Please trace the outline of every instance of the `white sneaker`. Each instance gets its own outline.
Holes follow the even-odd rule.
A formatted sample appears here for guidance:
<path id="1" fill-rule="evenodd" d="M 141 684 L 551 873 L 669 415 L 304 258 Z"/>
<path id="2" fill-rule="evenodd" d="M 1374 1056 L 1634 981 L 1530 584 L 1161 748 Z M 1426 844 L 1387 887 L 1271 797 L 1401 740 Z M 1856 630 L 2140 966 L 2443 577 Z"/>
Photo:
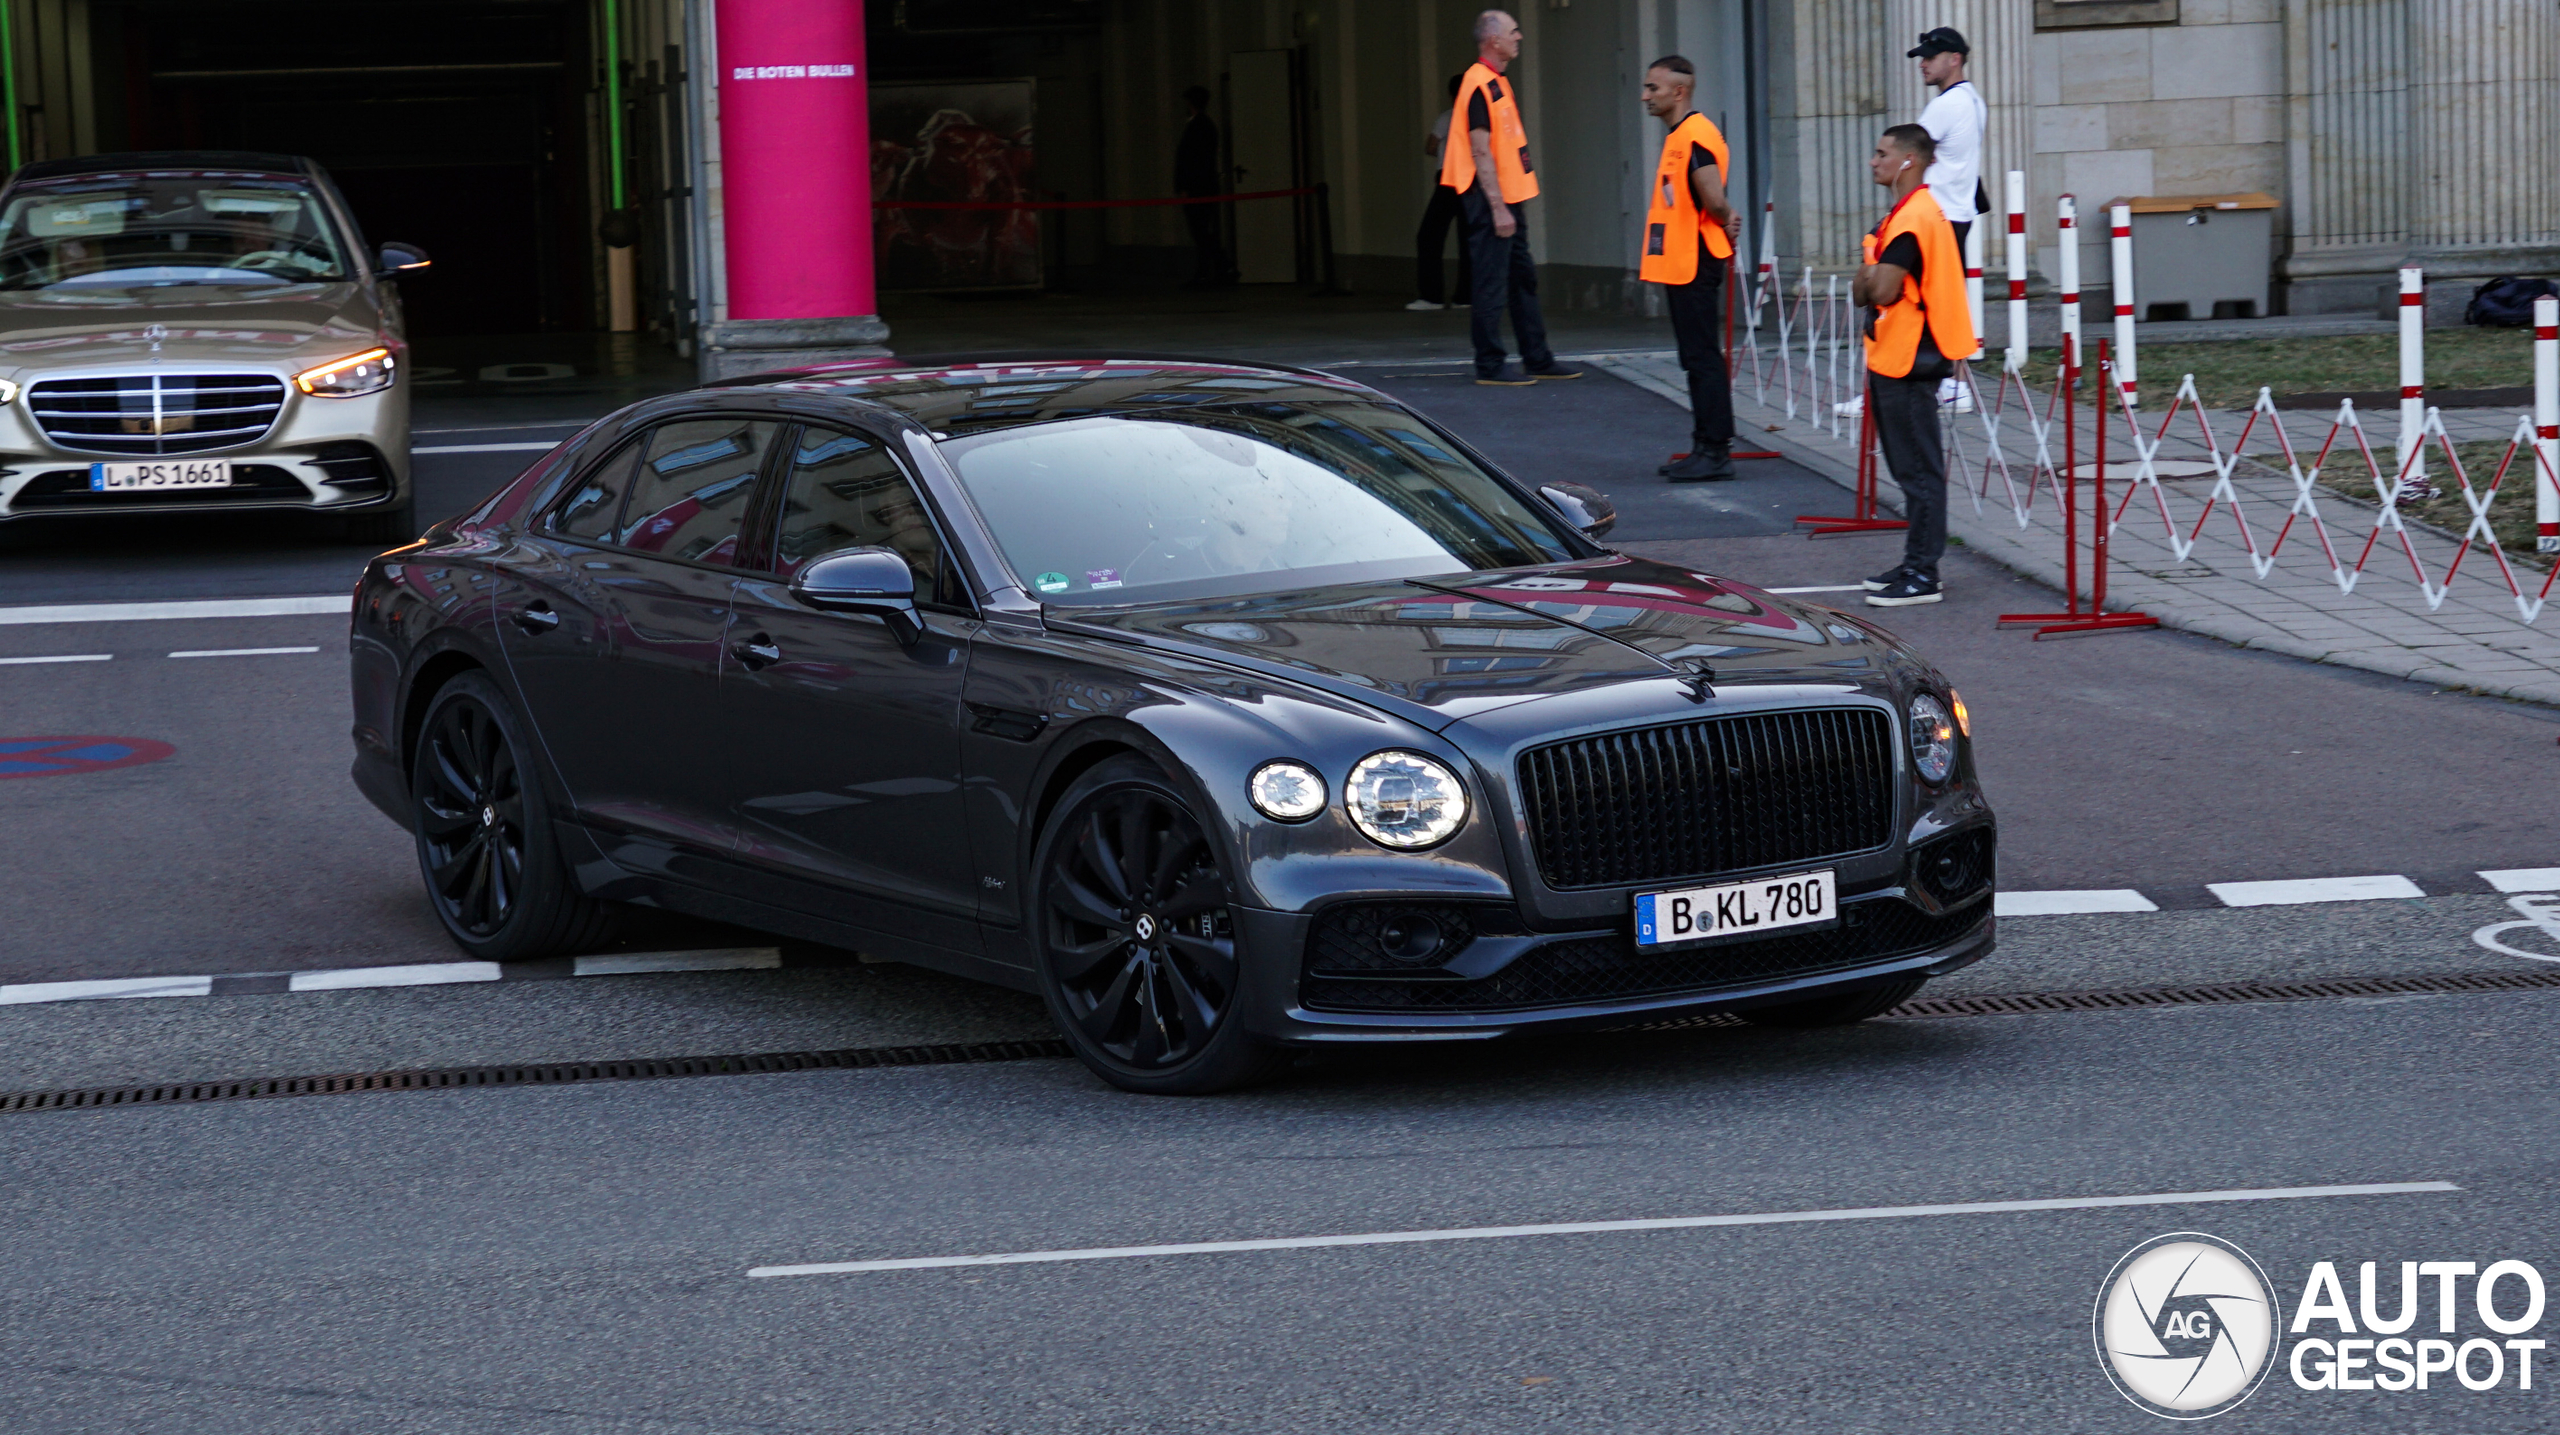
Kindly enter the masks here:
<path id="1" fill-rule="evenodd" d="M 1404 306 L 1408 312 L 1435 312 L 1445 309 L 1447 305 L 1417 298 Z"/>
<path id="2" fill-rule="evenodd" d="M 1937 398 L 1941 406 L 1959 414 L 1970 413 L 1975 408 L 1971 389 L 1961 384 L 1952 377 L 1941 382 Z"/>
<path id="3" fill-rule="evenodd" d="M 1859 418 L 1863 416 L 1863 393 L 1861 395 L 1848 401 L 1835 404 L 1834 411 L 1838 416 L 1846 418 Z"/>

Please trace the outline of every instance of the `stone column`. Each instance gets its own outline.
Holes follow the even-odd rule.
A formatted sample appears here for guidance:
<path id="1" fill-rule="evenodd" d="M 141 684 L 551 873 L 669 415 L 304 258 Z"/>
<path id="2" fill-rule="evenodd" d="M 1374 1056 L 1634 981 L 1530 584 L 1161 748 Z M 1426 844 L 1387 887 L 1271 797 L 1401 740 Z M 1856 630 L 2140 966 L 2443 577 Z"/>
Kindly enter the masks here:
<path id="1" fill-rule="evenodd" d="M 1983 189 L 1995 208 L 2003 202 L 2006 170 L 2032 170 L 2032 4 L 2025 0 L 1887 0 L 1887 62 L 1895 78 L 1886 86 L 1886 108 L 1893 121 L 1916 120 L 1919 111 L 1936 93 L 1918 79 L 1918 61 L 1903 57 L 1924 30 L 1944 26 L 1956 29 L 1973 47 L 1966 72 L 1987 103 L 1989 124 L 1982 165 Z M 2001 242 L 1993 239 L 1985 250 L 1991 270 L 2000 267 Z"/>
<path id="2" fill-rule="evenodd" d="M 2373 312 L 2379 287 L 2389 284 L 2408 247 L 2408 0 L 2286 0 L 2287 210 L 2278 228 L 2292 237 L 2283 266 L 2290 313 Z"/>
<path id="3" fill-rule="evenodd" d="M 2406 38 L 2409 68 L 2410 192 L 2408 206 L 2412 261 L 2426 269 L 2429 280 L 2474 280 L 2505 273 L 2534 273 L 2560 267 L 2560 168 L 2552 157 L 2553 138 L 2560 133 L 2560 7 L 2551 0 L 2408 0 Z"/>
<path id="4" fill-rule="evenodd" d="M 1779 251 L 1789 265 L 1836 273 L 1854 268 L 1860 257 L 1859 239 L 1884 212 L 1865 164 L 1878 131 L 1896 119 L 1887 119 L 1886 0 L 1797 0 L 1770 5 L 1772 180 L 1781 226 Z M 1899 52 L 1913 43 L 1904 39 L 1892 52 L 1892 64 L 1903 65 Z"/>

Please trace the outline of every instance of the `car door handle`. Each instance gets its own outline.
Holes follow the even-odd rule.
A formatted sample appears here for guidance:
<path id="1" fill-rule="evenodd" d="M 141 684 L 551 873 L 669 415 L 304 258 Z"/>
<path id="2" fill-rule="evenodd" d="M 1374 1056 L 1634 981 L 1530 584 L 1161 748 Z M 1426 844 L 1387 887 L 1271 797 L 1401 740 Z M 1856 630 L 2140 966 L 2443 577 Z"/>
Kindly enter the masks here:
<path id="1" fill-rule="evenodd" d="M 514 615 L 512 620 L 518 628 L 529 635 L 538 635 L 557 629 L 561 618 L 546 602 L 536 601 Z"/>
<path id="2" fill-rule="evenodd" d="M 751 670 L 759 669 L 781 661 L 783 655 L 780 646 L 766 634 L 759 633 L 749 638 L 733 643 L 731 653 L 742 665 Z"/>

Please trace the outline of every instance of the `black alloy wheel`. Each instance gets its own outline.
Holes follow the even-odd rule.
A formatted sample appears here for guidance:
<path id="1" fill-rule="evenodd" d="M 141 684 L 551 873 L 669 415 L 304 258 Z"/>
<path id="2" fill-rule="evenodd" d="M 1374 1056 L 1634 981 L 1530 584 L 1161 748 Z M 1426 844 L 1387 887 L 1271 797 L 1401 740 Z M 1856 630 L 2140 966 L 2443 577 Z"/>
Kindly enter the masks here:
<path id="1" fill-rule="evenodd" d="M 1247 1084 L 1284 1065 L 1287 1053 L 1244 1032 L 1235 1018 L 1244 975 L 1228 883 L 1219 855 L 1180 793 L 1152 766 L 1136 759 L 1113 759 L 1080 778 L 1061 801 L 1044 835 L 1038 862 L 1043 992 L 1072 1046 L 1094 1071 L 1124 1089 L 1161 1094 L 1197 1094 Z"/>
<path id="2" fill-rule="evenodd" d="M 485 960 L 516 960 L 556 955 L 591 945 L 605 935 L 611 921 L 610 908 L 578 893 L 558 855 L 540 783 L 521 766 L 519 754 L 529 750 L 496 686 L 485 674 L 469 671 L 438 692 L 422 724 L 412 762 L 413 829 L 422 873 L 432 908 L 457 945 Z"/>

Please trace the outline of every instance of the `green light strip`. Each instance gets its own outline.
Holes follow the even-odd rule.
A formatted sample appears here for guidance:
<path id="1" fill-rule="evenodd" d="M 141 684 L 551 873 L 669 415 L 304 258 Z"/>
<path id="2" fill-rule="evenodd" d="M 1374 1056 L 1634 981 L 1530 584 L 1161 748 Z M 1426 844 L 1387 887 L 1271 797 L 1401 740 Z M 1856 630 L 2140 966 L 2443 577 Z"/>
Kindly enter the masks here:
<path id="1" fill-rule="evenodd" d="M 12 172 L 22 164 L 21 117 L 17 93 L 17 75 L 14 57 L 14 7 L 5 0 L 0 0 L 0 103 L 6 106 L 6 146 L 8 167 Z"/>
<path id="2" fill-rule="evenodd" d="M 605 99 L 611 208 L 618 211 L 625 205 L 624 151 L 624 118 L 622 114 L 618 15 L 615 0 L 601 0 L 605 46 Z M 10 119 L 12 150 L 14 156 L 16 115 L 13 107 Z"/>

